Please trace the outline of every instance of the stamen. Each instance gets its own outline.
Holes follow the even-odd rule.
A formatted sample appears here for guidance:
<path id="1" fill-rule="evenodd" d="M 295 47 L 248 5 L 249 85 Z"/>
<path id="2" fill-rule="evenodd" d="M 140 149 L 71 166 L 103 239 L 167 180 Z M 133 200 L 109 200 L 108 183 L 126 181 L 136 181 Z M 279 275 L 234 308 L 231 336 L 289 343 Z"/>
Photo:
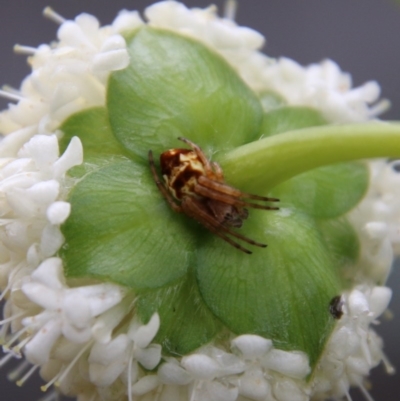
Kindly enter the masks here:
<path id="1" fill-rule="evenodd" d="M 0 325 L 4 325 L 3 324 L 11 322 L 23 316 L 24 316 L 25 313 L 23 312 L 21 312 L 17 314 L 8 318 L 1 320 L 0 321 Z"/>
<path id="2" fill-rule="evenodd" d="M 132 401 L 132 372 L 133 354 L 133 347 L 130 352 L 130 356 L 128 366 L 128 401 Z"/>
<path id="3" fill-rule="evenodd" d="M 159 385 L 156 391 L 155 395 L 153 399 L 155 401 L 159 401 L 163 388 L 163 384 Z"/>
<path id="4" fill-rule="evenodd" d="M 382 353 L 382 362 L 384 366 L 385 370 L 388 375 L 393 375 L 396 373 L 396 369 L 395 368 L 392 364 L 387 356 L 383 351 Z"/>
<path id="5" fill-rule="evenodd" d="M 234 21 L 235 19 L 238 6 L 238 2 L 235 0 L 226 0 L 225 2 L 223 15 L 224 17 L 225 18 L 229 20 Z"/>
<path id="6" fill-rule="evenodd" d="M 66 19 L 59 14 L 55 12 L 52 8 L 48 6 L 43 11 L 43 15 L 47 18 L 60 25 L 66 21 Z"/>
<path id="7" fill-rule="evenodd" d="M 8 353 L 4 355 L 0 360 L 0 368 L 7 364 L 7 362 L 8 362 L 15 356 L 11 353 Z"/>
<path id="8" fill-rule="evenodd" d="M 30 341 L 32 337 L 30 336 L 21 341 L 17 346 L 16 346 L 12 348 L 12 351 L 19 356 L 21 356 L 21 351 L 24 346 Z"/>
<path id="9" fill-rule="evenodd" d="M 387 99 L 383 99 L 381 100 L 369 109 L 369 116 L 371 117 L 375 117 L 384 113 L 388 110 L 389 110 L 391 106 L 391 102 Z"/>
<path id="10" fill-rule="evenodd" d="M 39 365 L 34 365 L 21 379 L 16 382 L 17 386 L 21 387 L 33 374 L 39 367 Z"/>
<path id="11" fill-rule="evenodd" d="M 0 330 L 0 345 L 3 345 L 5 343 L 7 335 L 9 329 L 10 323 L 7 323 L 3 325 Z"/>
<path id="12" fill-rule="evenodd" d="M 201 388 L 203 384 L 203 381 L 199 380 L 196 384 L 196 382 L 194 382 L 192 390 L 190 396 L 190 400 L 188 401 L 195 401 L 197 400 L 196 396 L 198 392 Z"/>
<path id="13" fill-rule="evenodd" d="M 352 399 L 349 393 L 350 392 L 346 392 L 345 394 L 347 401 L 352 401 Z"/>
<path id="14" fill-rule="evenodd" d="M 46 392 L 48 389 L 50 387 L 57 381 L 61 374 L 61 372 L 59 372 L 54 378 L 44 385 L 40 387 L 41 389 L 41 391 Z"/>
<path id="15" fill-rule="evenodd" d="M 11 345 L 22 335 L 29 330 L 29 327 L 24 327 L 24 328 L 18 331 L 3 347 L 3 349 L 7 351 L 10 350 Z"/>
<path id="16" fill-rule="evenodd" d="M 36 48 L 30 46 L 26 46 L 17 44 L 15 44 L 13 48 L 13 49 L 16 54 L 31 55 L 35 54 L 37 50 Z"/>
<path id="17" fill-rule="evenodd" d="M 58 396 L 58 393 L 56 391 L 52 391 L 47 395 L 39 399 L 38 401 L 53 401 L 57 400 Z"/>
<path id="18" fill-rule="evenodd" d="M 2 88 L 4 91 L 9 93 L 21 96 L 21 92 L 17 89 L 12 87 L 9 85 L 3 85 Z"/>
<path id="19" fill-rule="evenodd" d="M 7 92 L 3 90 L 0 90 L 0 97 L 2 97 L 12 101 L 16 101 L 17 102 L 23 99 L 23 97 L 18 95 Z M 8 290 L 8 285 L 5 290 L 2 293 L 0 297 L 0 300 L 3 299 L 3 298 Z"/>
<path id="20" fill-rule="evenodd" d="M 8 380 L 15 382 L 27 369 L 30 365 L 31 364 L 27 361 L 23 361 L 19 366 L 10 372 L 7 376 Z"/>
<path id="21" fill-rule="evenodd" d="M 361 392 L 367 401 L 374 401 L 374 400 L 365 387 L 361 384 L 358 385 L 360 386 L 358 386 Z"/>
<path id="22" fill-rule="evenodd" d="M 67 367 L 62 373 L 59 378 L 55 384 L 55 386 L 59 386 L 65 378 L 72 368 L 83 354 L 93 343 L 93 341 L 89 342 L 79 351 L 79 352 Z"/>

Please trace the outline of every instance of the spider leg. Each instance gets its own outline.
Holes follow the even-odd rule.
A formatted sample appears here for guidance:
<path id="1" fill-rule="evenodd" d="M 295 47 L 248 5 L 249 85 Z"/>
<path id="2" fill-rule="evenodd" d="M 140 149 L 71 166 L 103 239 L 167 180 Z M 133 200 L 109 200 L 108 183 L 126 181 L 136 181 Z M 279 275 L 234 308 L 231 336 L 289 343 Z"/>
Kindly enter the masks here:
<path id="1" fill-rule="evenodd" d="M 175 202 L 173 198 L 165 186 L 165 184 L 160 180 L 155 167 L 152 151 L 150 150 L 148 154 L 149 163 L 154 180 L 158 188 L 173 210 L 177 212 L 182 212 L 182 210 L 181 206 L 176 203 Z"/>
<path id="2" fill-rule="evenodd" d="M 262 196 L 245 193 L 222 182 L 218 182 L 208 178 L 204 176 L 200 176 L 197 181 L 203 186 L 208 188 L 213 189 L 219 192 L 239 198 L 244 198 L 253 199 L 272 202 L 279 202 L 279 199 L 277 198 L 264 197 Z M 222 174 L 222 169 L 221 172 Z"/>
<path id="3" fill-rule="evenodd" d="M 200 147 L 191 141 L 186 138 L 182 137 L 178 137 L 178 139 L 184 142 L 191 147 L 198 157 L 203 165 L 205 169 L 206 173 L 212 173 L 213 175 L 213 172 L 210 161 L 209 161 Z"/>
<path id="4" fill-rule="evenodd" d="M 205 187 L 197 183 L 194 188 L 194 192 L 199 195 L 204 197 L 213 199 L 232 205 L 243 207 L 249 207 L 257 209 L 270 210 L 279 210 L 279 207 L 273 207 L 265 205 L 262 205 L 255 203 L 244 201 L 234 196 L 222 193 L 215 189 Z"/>
<path id="5" fill-rule="evenodd" d="M 214 171 L 217 181 L 223 183 L 224 179 L 223 171 L 222 170 L 218 163 L 214 162 L 211 162 L 212 167 Z"/>
<path id="6" fill-rule="evenodd" d="M 195 219 L 212 232 L 220 237 L 235 247 L 241 250 L 246 253 L 253 253 L 234 241 L 225 234 L 226 233 L 246 242 L 252 245 L 260 247 L 266 247 L 266 244 L 259 243 L 236 232 L 221 224 L 217 221 L 200 206 L 198 202 L 197 202 L 191 198 L 186 198 L 182 203 L 182 207 L 185 213 L 191 217 Z"/>

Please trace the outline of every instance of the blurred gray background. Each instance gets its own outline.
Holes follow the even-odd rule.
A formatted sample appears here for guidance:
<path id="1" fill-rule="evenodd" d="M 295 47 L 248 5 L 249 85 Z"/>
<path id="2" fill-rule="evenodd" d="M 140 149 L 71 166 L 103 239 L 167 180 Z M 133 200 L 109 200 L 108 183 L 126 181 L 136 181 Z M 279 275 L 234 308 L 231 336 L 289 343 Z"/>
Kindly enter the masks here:
<path id="1" fill-rule="evenodd" d="M 251 27 L 264 34 L 267 38 L 266 53 L 275 57 L 284 56 L 292 58 L 304 65 L 327 58 L 335 60 L 343 70 L 351 73 L 356 86 L 368 80 L 377 80 L 382 86 L 382 96 L 392 101 L 392 109 L 381 118 L 390 119 L 400 119 L 400 4 L 394 0 L 241 0 L 237 16 L 239 24 Z M 0 0 L 2 11 L 0 15 L 1 38 L 0 45 L 0 85 L 9 84 L 16 87 L 29 72 L 24 56 L 13 54 L 12 48 L 15 43 L 32 46 L 51 41 L 55 38 L 57 26 L 50 21 L 42 18 L 41 12 L 45 6 L 49 5 L 66 18 L 72 18 L 82 12 L 92 13 L 104 24 L 110 23 L 121 8 L 142 10 L 154 1 L 134 0 Z M 393 364 L 400 370 L 400 348 L 397 343 L 400 332 L 400 266 L 394 268 L 389 284 L 395 291 L 390 307 L 395 317 L 390 321 L 384 321 L 375 329 L 385 338 L 385 350 Z M 43 396 L 39 388 L 41 382 L 38 378 L 32 379 L 23 387 L 19 388 L 5 378 L 6 374 L 15 364 L 11 363 L 0 370 L 0 401 L 34 401 Z M 400 397 L 400 375 L 391 376 L 385 375 L 384 368 L 380 366 L 373 371 L 370 391 L 376 401 L 398 401 Z M 204 7 L 212 2 L 207 0 L 186 0 L 185 5 Z M 354 401 L 364 400 L 357 389 L 350 392 Z M 216 0 L 214 4 L 222 11 L 224 0 Z M 0 108 L 6 107 L 7 101 L 0 99 Z"/>

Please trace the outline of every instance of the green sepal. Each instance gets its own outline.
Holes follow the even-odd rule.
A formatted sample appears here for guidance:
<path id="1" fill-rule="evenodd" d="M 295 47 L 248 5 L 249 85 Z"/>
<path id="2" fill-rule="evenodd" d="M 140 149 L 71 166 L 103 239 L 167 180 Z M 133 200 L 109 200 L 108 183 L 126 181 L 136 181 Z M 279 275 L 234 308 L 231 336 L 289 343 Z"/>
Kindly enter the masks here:
<path id="1" fill-rule="evenodd" d="M 364 196 L 368 188 L 369 182 L 369 171 L 365 164 L 361 162 L 352 162 L 320 167 L 299 175 L 288 180 L 276 187 L 271 191 L 271 195 L 280 199 L 282 207 L 294 207 L 308 214 L 317 218 L 333 218 L 344 214 L 356 206 Z"/>
<path id="2" fill-rule="evenodd" d="M 314 367 L 332 330 L 334 322 L 329 312 L 329 304 L 332 298 L 340 293 L 341 288 L 333 262 L 313 220 L 297 211 L 285 209 L 278 212 L 252 211 L 252 217 L 246 224 L 241 233 L 251 238 L 268 244 L 268 249 L 259 249 L 252 247 L 253 255 L 247 255 L 223 243 L 216 237 L 210 237 L 205 250 L 199 254 L 196 272 L 201 293 L 207 305 L 220 320 L 236 334 L 257 334 L 273 340 L 275 346 L 279 349 L 304 351 L 309 357 L 311 366 Z"/>
<path id="3" fill-rule="evenodd" d="M 102 155 L 127 155 L 126 151 L 115 138 L 111 129 L 109 122 L 107 110 L 105 107 L 97 107 L 86 109 L 71 116 L 63 122 L 59 129 L 64 133 L 60 141 L 60 148 L 61 154 L 66 149 L 73 136 L 79 136 L 83 146 L 85 159 Z"/>
<path id="4" fill-rule="evenodd" d="M 126 159 L 114 159 L 113 163 L 97 169 L 76 184 L 69 197 L 72 207 L 71 215 L 62 227 L 62 231 L 67 241 L 61 251 L 67 277 L 92 277 L 107 281 L 112 281 L 135 289 L 142 288 L 156 288 L 167 284 L 181 277 L 186 273 L 193 250 L 194 237 L 191 231 L 189 220 L 171 210 L 158 190 L 148 167 Z"/>
<path id="5" fill-rule="evenodd" d="M 344 216 L 340 218 L 332 219 L 326 219 L 317 221 L 317 225 L 321 233 L 325 243 L 338 270 L 338 275 L 341 279 L 344 286 L 349 287 L 351 284 L 354 277 L 354 268 L 357 264 L 360 252 L 360 245 L 359 240 L 354 228 Z"/>
<path id="6" fill-rule="evenodd" d="M 264 114 L 261 130 L 261 136 L 265 137 L 303 128 L 325 125 L 327 122 L 317 110 L 307 107 L 285 106 L 287 107 L 281 107 L 270 111 Z"/>
<path id="7" fill-rule="evenodd" d="M 154 312 L 159 312 L 161 324 L 154 342 L 162 344 L 164 353 L 174 355 L 184 355 L 211 341 L 221 330 L 222 324 L 218 321 L 205 304 L 199 292 L 197 284 L 192 269 L 188 274 L 178 280 L 178 281 L 160 289 L 148 291 L 140 294 L 137 304 L 137 311 L 144 322 L 148 321 Z"/>
<path id="8" fill-rule="evenodd" d="M 131 62 L 126 69 L 112 73 L 108 84 L 107 103 L 112 128 L 116 137 L 125 148 L 143 159 L 147 159 L 147 154 L 150 149 L 157 155 L 168 149 L 176 147 L 185 147 L 176 138 L 180 136 L 186 137 L 203 147 L 207 154 L 230 149 L 258 138 L 262 117 L 262 110 L 260 102 L 253 92 L 248 88 L 226 61 L 199 42 L 175 33 L 146 27 L 139 30 L 128 42 L 128 50 Z"/>

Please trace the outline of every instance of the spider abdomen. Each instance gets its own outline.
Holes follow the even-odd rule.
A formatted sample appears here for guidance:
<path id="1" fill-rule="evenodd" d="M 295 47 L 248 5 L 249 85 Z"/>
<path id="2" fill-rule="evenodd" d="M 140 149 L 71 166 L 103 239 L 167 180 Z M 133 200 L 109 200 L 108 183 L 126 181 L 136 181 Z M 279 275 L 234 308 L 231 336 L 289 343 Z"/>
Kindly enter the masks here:
<path id="1" fill-rule="evenodd" d="M 205 174 L 204 167 L 195 152 L 187 149 L 171 149 L 161 154 L 160 158 L 161 172 L 168 188 L 176 199 L 182 200 L 184 196 L 191 196 L 195 195 L 195 186 L 197 185 L 199 177 Z"/>

